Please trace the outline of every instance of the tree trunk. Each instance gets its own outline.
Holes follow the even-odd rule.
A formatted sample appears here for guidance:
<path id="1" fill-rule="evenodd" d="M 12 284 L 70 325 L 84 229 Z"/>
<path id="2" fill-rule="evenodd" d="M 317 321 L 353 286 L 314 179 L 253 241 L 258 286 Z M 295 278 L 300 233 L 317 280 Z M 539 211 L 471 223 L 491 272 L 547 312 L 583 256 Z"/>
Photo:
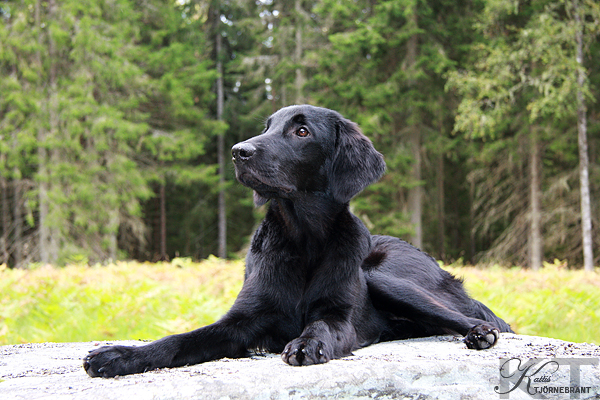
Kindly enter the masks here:
<path id="1" fill-rule="evenodd" d="M 39 145 L 37 150 L 38 158 L 39 194 L 39 244 L 40 260 L 42 264 L 47 264 L 50 262 L 49 239 L 50 235 L 48 225 L 49 200 L 48 199 L 48 186 L 47 182 L 48 176 L 46 165 L 48 161 L 47 153 L 45 148 L 42 147 L 45 140 L 45 135 L 44 128 L 40 128 L 38 132 L 38 143 Z"/>
<path id="2" fill-rule="evenodd" d="M 422 196 L 423 190 L 421 184 L 421 170 L 422 166 L 421 155 L 421 135 L 418 126 L 412 126 L 410 129 L 410 146 L 414 159 L 412 173 L 413 187 L 409 188 L 408 203 L 410 215 L 410 220 L 414 230 L 411 241 L 414 246 L 421 248 L 423 243 L 422 236 Z M 418 47 L 418 35 L 415 33 L 408 39 L 406 57 L 406 66 L 410 76 L 413 72 L 412 69 L 416 66 Z M 416 4 L 414 4 L 411 22 L 415 30 L 418 25 Z M 412 86 L 416 85 L 415 79 L 410 79 L 407 85 Z M 414 113 L 418 112 L 414 108 L 410 111 Z"/>
<path id="3" fill-rule="evenodd" d="M 159 190 L 160 212 L 160 261 L 168 261 L 167 246 L 166 211 L 166 196 L 165 183 L 161 183 Z"/>
<path id="4" fill-rule="evenodd" d="M 37 171 L 39 182 L 38 192 L 39 200 L 39 228 L 38 232 L 39 236 L 39 248 L 40 260 L 42 264 L 47 264 L 50 262 L 49 249 L 49 239 L 50 235 L 48 225 L 49 202 L 48 199 L 48 170 L 47 172 L 48 157 L 47 150 L 45 146 L 46 138 L 46 129 L 41 123 L 38 129 L 37 139 L 38 171 Z M 41 24 L 41 0 L 36 1 L 35 15 L 36 27 L 38 31 L 38 44 L 41 49 L 43 42 Z M 43 68 L 40 50 L 38 49 L 36 53 L 37 62 L 40 70 Z M 46 114 L 46 105 L 42 105 L 42 113 Z"/>
<path id="5" fill-rule="evenodd" d="M 445 204 L 444 181 L 444 155 L 440 154 L 438 159 L 437 178 L 437 195 L 438 205 L 437 209 L 438 213 L 438 258 L 443 261 L 445 258 Z"/>
<path id="6" fill-rule="evenodd" d="M 118 241 L 119 219 L 119 212 L 118 208 L 110 211 L 110 218 L 109 227 L 110 231 L 108 235 L 109 235 L 109 257 L 111 262 L 117 261 L 118 253 Z"/>
<path id="7" fill-rule="evenodd" d="M 530 170 L 530 217 L 529 246 L 529 268 L 536 271 L 541 268 L 543 260 L 543 241 L 541 231 L 541 196 L 540 192 L 541 182 L 539 167 L 540 167 L 540 144 L 537 135 L 536 128 L 533 128 L 531 134 Z"/>
<path id="8" fill-rule="evenodd" d="M 287 85 L 285 75 L 284 75 L 279 78 L 280 86 L 279 93 L 280 91 L 280 106 L 283 107 L 290 105 L 288 104 Z M 280 56 L 283 61 L 288 58 L 286 46 L 281 46 L 281 52 Z M 282 29 L 280 35 L 287 35 L 287 31 L 284 29 Z M 277 109 L 277 107 L 273 107 L 273 114 Z M 284 42 L 284 38 L 282 36 L 281 40 Z"/>
<path id="9" fill-rule="evenodd" d="M 300 65 L 302 61 L 303 48 L 302 37 L 302 28 L 303 24 L 301 0 L 295 0 L 296 23 L 295 30 L 295 48 L 294 61 L 296 65 L 295 73 L 296 73 L 295 81 L 296 93 L 296 98 L 295 100 L 296 104 L 302 104 L 304 101 L 303 93 L 304 79 L 303 73 Z"/>
<path id="10" fill-rule="evenodd" d="M 474 180 L 470 180 L 469 191 L 469 205 L 470 203 L 469 212 L 469 262 L 474 263 L 475 259 L 476 247 L 476 239 L 474 226 L 475 224 L 475 209 L 474 205 L 475 199 L 475 185 Z"/>
<path id="11" fill-rule="evenodd" d="M 414 160 L 412 172 L 412 179 L 414 186 L 409 190 L 408 201 L 410 216 L 410 220 L 414 230 L 411 240 L 412 244 L 418 248 L 422 248 L 422 191 L 423 193 L 421 182 L 422 175 L 421 172 L 422 165 L 420 148 L 421 146 L 420 134 L 415 128 L 411 135 L 410 143 Z"/>
<path id="12" fill-rule="evenodd" d="M 218 198 L 218 233 L 219 243 L 218 256 L 221 258 L 227 258 L 227 245 L 226 240 L 227 232 L 225 188 L 225 157 L 224 153 L 225 149 L 224 141 L 225 132 L 221 132 L 218 136 L 218 150 L 219 181 L 220 187 Z M 217 71 L 218 75 L 217 80 L 217 120 L 223 120 L 224 97 L 223 76 L 223 67 L 221 54 L 222 52 L 222 38 L 220 30 L 216 30 L 216 45 Z M 217 20 L 217 27 L 220 21 Z"/>
<path id="13" fill-rule="evenodd" d="M 8 241 L 10 229 L 10 215 L 8 197 L 8 184 L 6 179 L 4 176 L 0 176 L 0 187 L 2 211 L 2 228 L 1 230 L 2 234 L 0 238 L 0 264 L 7 264 L 9 259 L 10 255 L 8 251 Z M 0 160 L 3 164 L 4 155 L 0 155 Z"/>
<path id="14" fill-rule="evenodd" d="M 50 62 L 49 77 L 49 117 L 50 137 L 54 140 L 58 140 L 58 127 L 59 129 L 58 108 L 57 77 L 57 59 L 55 43 L 49 31 L 48 36 L 48 50 Z M 56 263 L 58 259 L 59 247 L 59 230 L 49 224 L 46 224 L 48 230 L 47 233 L 47 258 L 49 263 Z M 51 149 L 49 162 L 41 168 L 45 168 L 49 165 L 55 165 L 59 162 L 58 149 Z M 48 0 L 48 19 L 53 20 L 56 6 L 55 0 Z M 43 177 L 47 186 L 46 193 L 50 192 L 50 179 L 47 169 Z M 51 213 L 50 202 L 47 196 L 45 202 L 47 207 L 46 212 L 46 222 Z"/>
<path id="15" fill-rule="evenodd" d="M 576 23 L 576 37 L 577 51 L 576 60 L 579 65 L 577 73 L 577 102 L 578 106 L 577 117 L 579 156 L 581 203 L 581 215 L 584 269 L 592 272 L 594 268 L 593 249 L 591 205 L 589 179 L 589 166 L 587 136 L 587 125 L 585 100 L 583 92 L 585 83 L 585 71 L 583 65 L 583 29 L 578 2 L 573 2 L 574 15 Z"/>
<path id="16" fill-rule="evenodd" d="M 22 198 L 21 188 L 22 184 L 19 180 L 14 180 L 14 196 L 13 207 L 14 215 L 13 213 L 14 227 L 13 250 L 14 268 L 24 268 L 23 259 L 23 233 Z"/>

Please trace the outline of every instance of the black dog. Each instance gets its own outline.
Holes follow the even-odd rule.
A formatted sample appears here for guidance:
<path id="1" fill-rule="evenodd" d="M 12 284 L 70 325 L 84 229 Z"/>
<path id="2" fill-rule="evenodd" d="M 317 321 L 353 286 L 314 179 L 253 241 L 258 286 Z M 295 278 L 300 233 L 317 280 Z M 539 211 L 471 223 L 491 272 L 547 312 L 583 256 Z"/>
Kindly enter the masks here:
<path id="1" fill-rule="evenodd" d="M 453 333 L 464 335 L 466 346 L 475 349 L 491 348 L 496 342 L 500 332 L 511 332 L 510 327 L 485 306 L 467 295 L 460 281 L 440 268 L 433 258 L 397 238 L 371 235 L 361 221 L 348 210 L 350 199 L 381 176 L 386 168 L 383 159 L 355 124 L 331 110 L 304 105 L 283 108 L 269 118 L 263 134 L 233 146 L 232 152 L 238 181 L 254 190 L 254 201 L 258 205 L 271 201 L 266 217 L 254 235 L 247 258 L 244 286 L 231 310 L 218 322 L 191 332 L 167 337 L 141 347 L 111 346 L 93 350 L 84 360 L 84 368 L 90 376 L 110 377 L 142 372 L 158 368 L 183 366 L 226 357 L 243 357 L 255 350 L 282 353 L 283 360 L 292 365 L 311 365 L 350 355 L 353 350 L 380 341 Z"/>

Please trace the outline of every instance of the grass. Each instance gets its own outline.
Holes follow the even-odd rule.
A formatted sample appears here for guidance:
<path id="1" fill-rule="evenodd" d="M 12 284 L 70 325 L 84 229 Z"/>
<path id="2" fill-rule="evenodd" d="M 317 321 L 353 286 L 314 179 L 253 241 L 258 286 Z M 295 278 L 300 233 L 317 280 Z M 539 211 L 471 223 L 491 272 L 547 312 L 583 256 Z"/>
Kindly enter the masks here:
<path id="1" fill-rule="evenodd" d="M 499 316 L 506 320 L 518 334 L 552 337 L 575 342 L 586 342 L 600 345 L 600 274 L 596 272 L 586 272 L 582 270 L 570 270 L 557 261 L 553 264 L 547 264 L 539 273 L 520 268 L 504 268 L 496 266 L 484 269 L 472 267 L 456 267 L 450 266 L 446 268 L 458 277 L 464 277 L 466 289 L 472 296 L 487 305 Z"/>
<path id="2" fill-rule="evenodd" d="M 152 263 L 120 262 L 104 267 L 92 267 L 72 265 L 63 268 L 43 267 L 31 270 L 5 270 L 0 273 L 0 344 L 11 344 L 31 342 L 61 342 L 124 339 L 156 339 L 168 334 L 184 332 L 213 322 L 228 310 L 241 288 L 243 272 L 243 261 L 225 262 L 213 258 L 201 263 L 193 263 L 186 259 L 177 259 L 170 263 Z"/>
<path id="3" fill-rule="evenodd" d="M 33 342 L 60 342 L 129 339 L 153 340 L 169 334 L 188 331 L 215 321 L 229 309 L 242 285 L 243 261 L 225 261 L 211 258 L 198 264 L 186 259 L 176 259 L 170 263 L 155 263 L 120 262 L 107 266 L 94 266 L 72 265 L 62 268 L 42 267 L 26 270 L 9 270 L 0 268 L 0 345 Z M 457 276 L 465 278 L 465 284 L 470 294 L 484 303 L 513 326 L 517 333 L 552 337 L 577 342 L 588 342 L 600 344 L 600 274 L 568 270 L 556 262 L 537 273 L 517 268 L 480 268 L 456 266 L 444 267 Z"/>

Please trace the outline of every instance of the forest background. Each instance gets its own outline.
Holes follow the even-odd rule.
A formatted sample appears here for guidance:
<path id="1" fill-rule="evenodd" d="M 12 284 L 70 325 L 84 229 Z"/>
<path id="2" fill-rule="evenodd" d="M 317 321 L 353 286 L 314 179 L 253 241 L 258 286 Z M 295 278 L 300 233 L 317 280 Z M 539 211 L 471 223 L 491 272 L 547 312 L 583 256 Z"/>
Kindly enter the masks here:
<path id="1" fill-rule="evenodd" d="M 223 1 L 207 0 L 25 0 L 0 2 L 0 263 L 16 269 L 38 264 L 105 263 L 119 259 L 164 260 L 182 256 L 202 259 L 214 254 L 224 258 L 241 256 L 264 209 L 253 209 L 251 191 L 236 183 L 228 151 L 233 144 L 262 132 L 265 117 L 280 107 L 300 102 L 332 108 L 359 124 L 387 161 L 387 174 L 350 203 L 352 209 L 374 233 L 403 237 L 441 260 L 541 267 L 543 260 L 566 260 L 569 266 L 598 265 L 600 257 L 598 228 L 600 216 L 600 111 L 597 101 L 600 88 L 600 5 L 592 0 L 379 0 L 235 0 Z"/>

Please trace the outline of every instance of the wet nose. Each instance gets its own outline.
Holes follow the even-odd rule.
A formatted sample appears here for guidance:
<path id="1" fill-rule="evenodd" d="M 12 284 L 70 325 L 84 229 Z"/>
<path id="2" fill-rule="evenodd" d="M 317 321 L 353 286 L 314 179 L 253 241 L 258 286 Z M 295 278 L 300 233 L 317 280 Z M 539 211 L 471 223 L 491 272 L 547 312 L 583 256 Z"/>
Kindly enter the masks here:
<path id="1" fill-rule="evenodd" d="M 246 161 L 252 157 L 256 151 L 256 147 L 250 143 L 246 142 L 242 142 L 237 144 L 232 147 L 232 151 L 233 161 L 237 162 L 241 161 L 242 162 Z"/>

